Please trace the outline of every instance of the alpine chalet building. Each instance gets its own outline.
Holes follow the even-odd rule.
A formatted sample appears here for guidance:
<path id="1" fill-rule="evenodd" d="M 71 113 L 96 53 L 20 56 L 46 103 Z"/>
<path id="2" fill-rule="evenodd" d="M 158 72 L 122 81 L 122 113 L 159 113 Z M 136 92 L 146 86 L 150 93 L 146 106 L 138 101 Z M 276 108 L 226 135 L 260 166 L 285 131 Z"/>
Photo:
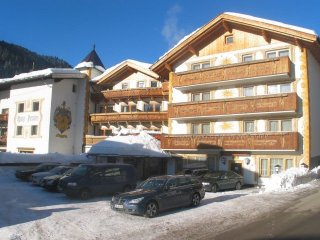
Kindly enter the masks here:
<path id="1" fill-rule="evenodd" d="M 319 39 L 314 31 L 277 22 L 236 13 L 223 13 L 182 40 L 149 68 L 160 75 L 163 80 L 169 79 L 168 135 L 162 136 L 162 148 L 181 158 L 181 161 L 177 161 L 167 169 L 169 173 L 185 168 L 207 167 L 216 170 L 232 170 L 243 175 L 245 184 L 263 184 L 280 166 L 280 171 L 305 164 L 310 167 L 319 160 L 320 152 L 319 144 L 320 140 L 320 109 L 318 105 L 320 84 L 320 48 Z"/>

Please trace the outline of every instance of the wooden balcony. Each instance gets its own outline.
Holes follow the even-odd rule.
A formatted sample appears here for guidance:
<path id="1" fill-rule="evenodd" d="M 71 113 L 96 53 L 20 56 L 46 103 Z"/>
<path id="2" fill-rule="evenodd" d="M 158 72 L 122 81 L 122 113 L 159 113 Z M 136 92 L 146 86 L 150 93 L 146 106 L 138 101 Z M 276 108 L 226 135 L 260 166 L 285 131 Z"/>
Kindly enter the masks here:
<path id="1" fill-rule="evenodd" d="M 127 122 L 148 121 L 167 121 L 168 119 L 168 113 L 166 112 L 126 112 L 122 113 L 108 113 L 92 114 L 90 115 L 91 121 L 92 124 L 97 123 L 116 122 Z"/>
<path id="2" fill-rule="evenodd" d="M 202 84 L 211 83 L 216 83 L 229 80 L 254 79 L 260 78 L 264 78 L 269 76 L 278 78 L 283 75 L 287 77 L 290 76 L 291 60 L 287 57 L 282 57 L 280 58 L 268 59 L 249 62 L 222 66 L 205 69 L 198 71 L 191 71 L 175 74 L 173 77 L 173 87 L 181 87 L 185 86 Z"/>
<path id="3" fill-rule="evenodd" d="M 197 135 L 162 135 L 161 142 L 161 148 L 169 150 L 194 150 L 198 149 L 227 150 L 280 150 L 298 150 L 298 139 L 299 137 L 298 132 L 293 132 L 289 133 L 260 133 L 250 134 L 246 133 L 228 134 Z"/>
<path id="4" fill-rule="evenodd" d="M 0 135 L 0 146 L 6 146 L 7 144 L 7 136 L 6 135 L 2 135 L 1 137 Z"/>
<path id="5" fill-rule="evenodd" d="M 8 122 L 8 114 L 0 114 L 0 122 Z"/>
<path id="6" fill-rule="evenodd" d="M 237 114 L 256 113 L 279 112 L 297 112 L 298 108 L 298 97 L 296 93 L 287 93 L 285 94 L 281 94 L 269 95 L 250 97 L 246 97 L 230 99 L 217 100 L 198 102 L 189 102 L 185 103 L 169 104 L 168 113 L 169 118 L 197 117 L 202 116 L 226 115 Z"/>
<path id="7" fill-rule="evenodd" d="M 168 93 L 167 88 L 160 87 L 162 88 L 140 88 L 134 89 L 114 90 L 108 90 L 102 91 L 102 93 L 105 99 L 124 99 L 135 98 L 142 97 L 140 98 L 147 97 L 159 97 L 168 96 Z"/>
<path id="8" fill-rule="evenodd" d="M 100 136 L 86 135 L 84 141 L 85 145 L 92 145 L 102 141 L 106 139 L 108 137 L 106 136 Z"/>

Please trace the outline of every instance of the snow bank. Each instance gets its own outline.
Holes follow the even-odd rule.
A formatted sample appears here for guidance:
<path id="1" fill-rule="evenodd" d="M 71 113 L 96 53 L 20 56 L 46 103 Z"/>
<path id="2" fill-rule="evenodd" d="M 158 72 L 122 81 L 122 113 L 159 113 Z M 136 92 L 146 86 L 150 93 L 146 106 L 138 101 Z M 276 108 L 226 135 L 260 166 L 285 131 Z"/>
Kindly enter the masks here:
<path id="1" fill-rule="evenodd" d="M 162 150 L 160 146 L 160 141 L 156 139 L 144 131 L 142 131 L 138 134 L 134 135 L 129 135 L 123 136 L 124 131 L 121 131 L 118 136 L 109 137 L 105 140 L 98 143 L 92 146 L 88 153 L 90 155 L 97 155 L 101 154 L 105 155 L 132 156 L 138 156 L 159 157 L 169 157 L 169 155 Z"/>
<path id="2" fill-rule="evenodd" d="M 320 176 L 320 166 L 318 166 L 318 167 L 311 170 L 302 167 L 298 168 L 291 168 L 278 174 L 273 174 L 270 179 L 270 181 L 266 183 L 265 188 L 266 191 L 269 191 L 284 190 L 293 188 L 298 185 L 307 183 L 314 179 L 319 178 Z"/>
<path id="3" fill-rule="evenodd" d="M 91 161 L 87 158 L 86 154 L 76 155 L 66 155 L 58 153 L 38 154 L 15 153 L 13 153 L 1 152 L 0 155 L 0 164 L 19 163 L 36 163 L 49 162 L 70 163 L 77 163 L 81 162 L 85 163 Z"/>

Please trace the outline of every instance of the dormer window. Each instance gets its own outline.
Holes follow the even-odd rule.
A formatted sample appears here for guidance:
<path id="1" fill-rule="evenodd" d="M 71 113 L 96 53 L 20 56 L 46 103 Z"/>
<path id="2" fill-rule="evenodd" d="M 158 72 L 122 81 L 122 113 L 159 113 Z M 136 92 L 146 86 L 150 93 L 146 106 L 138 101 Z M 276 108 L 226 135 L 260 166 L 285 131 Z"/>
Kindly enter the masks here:
<path id="1" fill-rule="evenodd" d="M 228 35 L 230 36 L 226 36 L 225 39 L 225 44 L 232 44 L 234 42 L 233 35 Z"/>
<path id="2" fill-rule="evenodd" d="M 277 50 L 266 52 L 266 58 L 273 58 L 280 57 L 289 56 L 289 51 L 288 49 L 284 49 L 282 50 Z"/>
<path id="3" fill-rule="evenodd" d="M 122 83 L 121 88 L 124 89 L 128 89 L 128 83 Z"/>
<path id="4" fill-rule="evenodd" d="M 248 62 L 253 61 L 253 56 L 251 55 L 243 55 L 242 58 L 243 63 L 244 62 Z"/>
<path id="5" fill-rule="evenodd" d="M 208 61 L 209 62 L 205 62 L 192 64 L 191 68 L 193 69 L 191 70 L 198 70 L 208 68 L 210 67 L 210 62 Z"/>
<path id="6" fill-rule="evenodd" d="M 157 81 L 151 81 L 151 87 L 157 87 L 158 84 Z"/>
<path id="7" fill-rule="evenodd" d="M 144 88 L 144 81 L 138 81 L 137 83 L 137 87 L 140 88 Z"/>

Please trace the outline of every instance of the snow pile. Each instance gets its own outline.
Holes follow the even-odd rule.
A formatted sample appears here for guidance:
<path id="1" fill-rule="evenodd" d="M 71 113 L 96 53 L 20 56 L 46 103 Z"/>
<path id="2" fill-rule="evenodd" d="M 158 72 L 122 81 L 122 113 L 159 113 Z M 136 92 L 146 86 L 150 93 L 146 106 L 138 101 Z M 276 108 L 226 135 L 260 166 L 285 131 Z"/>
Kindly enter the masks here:
<path id="1" fill-rule="evenodd" d="M 299 168 L 291 168 L 278 174 L 273 174 L 270 179 L 270 181 L 266 183 L 265 188 L 266 191 L 273 191 L 283 189 L 290 189 L 298 185 L 307 183 L 314 179 L 319 178 L 320 174 L 320 166 L 317 167 L 310 171 L 309 170 L 309 169 L 301 167 Z"/>
<path id="2" fill-rule="evenodd" d="M 19 163 L 36 163 L 49 162 L 70 163 L 77 163 L 82 162 L 84 163 L 90 161 L 85 154 L 77 155 L 66 155 L 58 153 L 38 154 L 15 153 L 14 153 L 2 152 L 0 154 L 0 164 Z"/>
<path id="3" fill-rule="evenodd" d="M 125 135 L 127 136 L 120 135 L 126 132 L 122 131 L 116 136 L 110 137 L 105 140 L 93 145 L 88 153 L 90 155 L 107 155 L 116 156 L 114 155 L 121 156 L 137 156 L 160 157 L 169 157 L 169 155 L 163 151 L 160 147 L 160 141 L 156 139 L 144 131 L 142 131 L 138 134 L 134 135 Z"/>

